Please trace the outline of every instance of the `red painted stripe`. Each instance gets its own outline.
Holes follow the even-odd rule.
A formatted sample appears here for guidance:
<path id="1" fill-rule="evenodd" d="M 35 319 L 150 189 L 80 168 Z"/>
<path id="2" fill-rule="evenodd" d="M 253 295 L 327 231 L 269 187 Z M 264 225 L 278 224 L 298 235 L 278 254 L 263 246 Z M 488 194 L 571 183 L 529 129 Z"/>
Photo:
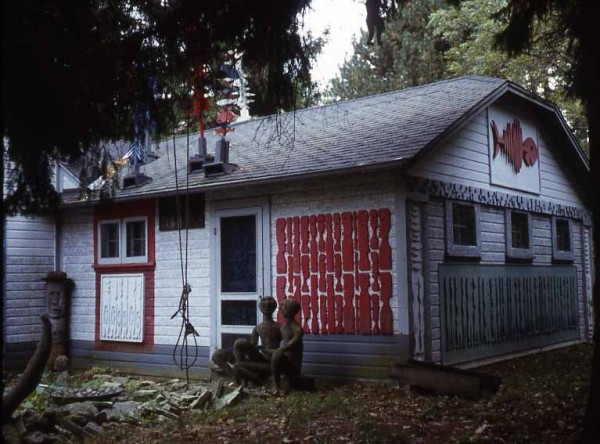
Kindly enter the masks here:
<path id="1" fill-rule="evenodd" d="M 317 218 L 315 215 L 311 215 L 309 219 L 310 243 L 309 241 L 310 257 L 310 264 L 311 272 L 314 273 L 318 272 L 318 261 L 317 238 Z"/>
<path id="2" fill-rule="evenodd" d="M 333 216 L 333 227 L 334 247 L 334 251 L 336 252 L 340 252 L 341 250 L 341 223 L 340 214 L 338 213 L 334 213 Z"/>
<path id="3" fill-rule="evenodd" d="M 309 216 L 302 216 L 300 220 L 301 226 L 300 230 L 301 236 L 301 254 L 305 254 L 309 253 L 309 245 L 308 241 L 309 237 Z"/>
<path id="4" fill-rule="evenodd" d="M 279 307 L 282 302 L 286 297 L 286 286 L 287 284 L 285 276 L 278 276 L 276 279 L 276 296 Z M 281 310 L 277 310 L 277 322 L 282 323 L 285 321 L 281 312 Z"/>
<path id="5" fill-rule="evenodd" d="M 325 254 L 320 254 L 319 257 L 319 291 L 323 293 L 327 292 L 326 291 L 326 258 Z"/>
<path id="6" fill-rule="evenodd" d="M 373 209 L 369 211 L 369 221 L 371 229 L 370 246 L 370 250 L 377 250 L 379 247 L 379 243 L 377 235 L 378 225 L 379 221 L 378 220 L 378 214 L 377 210 Z"/>
<path id="7" fill-rule="evenodd" d="M 300 273 L 301 266 L 300 255 L 300 217 L 296 216 L 292 218 L 293 236 L 293 246 L 294 266 L 294 273 Z"/>
<path id="8" fill-rule="evenodd" d="M 353 244 L 352 233 L 353 235 L 352 226 L 352 213 L 348 212 L 344 212 L 341 216 L 342 230 L 342 248 L 343 270 L 344 272 L 348 272 L 353 271 L 354 267 L 353 254 Z"/>
<path id="9" fill-rule="evenodd" d="M 371 252 L 371 263 L 372 265 L 371 274 L 373 282 L 372 285 L 372 291 L 380 291 L 379 278 L 380 269 L 379 262 L 379 254 L 376 252 Z"/>
<path id="10" fill-rule="evenodd" d="M 358 241 L 359 262 L 358 263 L 360 271 L 366 271 L 370 269 L 370 265 L 368 256 L 369 248 L 368 215 L 368 211 L 359 211 L 357 215 Z"/>
<path id="11" fill-rule="evenodd" d="M 369 273 L 359 273 L 359 285 L 360 289 L 359 298 L 359 330 L 360 334 L 371 334 L 371 313 L 369 289 Z"/>
<path id="12" fill-rule="evenodd" d="M 285 234 L 286 222 L 284 218 L 280 218 L 276 220 L 276 229 L 277 249 L 276 263 L 277 273 L 285 273 L 286 271 L 285 248 L 286 250 L 285 242 L 286 232 Z"/>
<path id="13" fill-rule="evenodd" d="M 316 275 L 312 275 L 310 279 L 310 294 L 311 302 L 310 300 L 311 312 L 311 333 L 316 334 L 320 332 L 318 330 L 319 326 L 319 310 L 318 287 L 318 280 Z M 322 307 L 321 308 L 321 318 L 323 318 Z M 322 323 L 324 321 L 321 319 Z"/>
<path id="14" fill-rule="evenodd" d="M 335 287 L 335 291 L 337 292 L 341 292 L 342 290 L 342 258 L 340 254 L 336 253 L 334 257 L 335 279 L 336 282 Z"/>
<path id="15" fill-rule="evenodd" d="M 343 312 L 343 327 L 344 333 L 348 334 L 352 334 L 355 332 L 355 328 L 354 321 L 355 323 L 354 306 L 354 275 L 346 272 L 343 276 L 344 285 L 343 291 L 344 295 L 343 297 L 344 301 Z"/>
<path id="16" fill-rule="evenodd" d="M 308 281 L 310 274 L 310 256 L 308 255 L 304 255 L 301 257 L 302 279 L 302 292 L 308 292 L 309 290 L 308 285 Z"/>
<path id="17" fill-rule="evenodd" d="M 380 277 L 381 281 L 381 305 L 380 320 L 381 334 L 386 335 L 390 335 L 393 333 L 392 316 L 392 312 L 390 306 L 390 301 L 392 290 L 392 275 L 388 272 L 383 272 Z"/>
<path id="18" fill-rule="evenodd" d="M 387 270 L 391 269 L 391 248 L 389 242 L 389 236 L 391 225 L 391 220 L 390 209 L 384 208 L 379 210 L 379 223 L 380 227 L 379 231 L 380 235 L 380 241 L 379 262 L 381 270 Z"/>
<path id="19" fill-rule="evenodd" d="M 325 216 L 326 246 L 325 244 L 326 250 L 326 254 L 327 262 L 326 260 L 327 268 L 326 266 L 327 272 L 334 272 L 333 247 L 333 237 L 332 222 L 332 218 L 331 213 Z"/>
<path id="20" fill-rule="evenodd" d="M 326 299 L 327 311 L 327 321 L 326 319 L 327 328 L 326 332 L 332 334 L 336 332 L 335 321 L 335 310 L 336 310 L 334 298 L 334 288 L 333 281 L 334 277 L 331 275 L 327 275 L 327 295 Z"/>

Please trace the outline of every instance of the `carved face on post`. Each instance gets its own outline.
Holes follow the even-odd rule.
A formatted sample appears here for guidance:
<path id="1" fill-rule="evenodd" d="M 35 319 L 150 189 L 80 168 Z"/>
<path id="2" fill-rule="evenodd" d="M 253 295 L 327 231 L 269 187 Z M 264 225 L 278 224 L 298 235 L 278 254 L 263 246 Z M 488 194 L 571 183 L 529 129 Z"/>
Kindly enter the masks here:
<path id="1" fill-rule="evenodd" d="M 66 301 L 65 282 L 58 282 L 48 281 L 46 285 L 46 291 L 47 313 L 50 318 L 59 318 L 65 316 L 66 312 Z"/>

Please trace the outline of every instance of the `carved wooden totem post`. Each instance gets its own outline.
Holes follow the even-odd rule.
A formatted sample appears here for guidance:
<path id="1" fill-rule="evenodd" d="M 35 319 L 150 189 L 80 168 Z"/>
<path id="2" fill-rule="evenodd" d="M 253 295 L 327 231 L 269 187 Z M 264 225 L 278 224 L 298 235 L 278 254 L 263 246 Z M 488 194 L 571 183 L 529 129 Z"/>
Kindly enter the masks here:
<path id="1" fill-rule="evenodd" d="M 67 278 L 66 272 L 53 271 L 48 273 L 43 279 L 46 283 L 45 290 L 47 315 L 50 321 L 52 329 L 52 346 L 50 355 L 47 362 L 47 368 L 53 369 L 55 360 L 58 356 L 67 354 L 67 345 L 69 337 L 68 330 L 69 321 L 68 316 L 69 312 L 71 292 L 73 285 L 73 281 Z"/>

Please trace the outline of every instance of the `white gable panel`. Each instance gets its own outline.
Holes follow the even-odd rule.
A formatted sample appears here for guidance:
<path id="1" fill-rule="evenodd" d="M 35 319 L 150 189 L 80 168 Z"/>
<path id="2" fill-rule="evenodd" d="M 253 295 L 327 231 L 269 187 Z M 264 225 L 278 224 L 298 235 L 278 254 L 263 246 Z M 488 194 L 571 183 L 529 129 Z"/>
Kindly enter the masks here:
<path id="1" fill-rule="evenodd" d="M 539 148 L 539 158 L 535 164 L 539 169 L 537 190 L 530 184 L 529 193 L 517 188 L 526 186 L 510 182 L 503 186 L 492 180 L 491 169 L 490 141 L 492 137 L 488 114 L 492 117 L 507 113 L 507 108 L 495 105 L 478 114 L 443 145 L 433 150 L 408 172 L 413 176 L 477 187 L 482 189 L 502 192 L 530 198 L 536 198 L 565 205 L 583 207 L 584 205 L 573 178 L 569 174 L 568 169 L 562 166 L 557 153 L 558 147 L 552 146 L 544 129 L 539 127 L 536 119 L 523 113 L 512 114 L 528 127 L 525 131 L 526 137 L 535 133 L 536 139 L 534 139 Z M 535 127 L 535 132 L 530 127 Z"/>
<path id="2" fill-rule="evenodd" d="M 512 110 L 491 107 L 488 112 L 488 142 L 489 146 L 490 178 L 491 184 L 535 194 L 540 194 L 540 178 L 539 145 L 536 124 L 531 119 L 520 117 Z"/>

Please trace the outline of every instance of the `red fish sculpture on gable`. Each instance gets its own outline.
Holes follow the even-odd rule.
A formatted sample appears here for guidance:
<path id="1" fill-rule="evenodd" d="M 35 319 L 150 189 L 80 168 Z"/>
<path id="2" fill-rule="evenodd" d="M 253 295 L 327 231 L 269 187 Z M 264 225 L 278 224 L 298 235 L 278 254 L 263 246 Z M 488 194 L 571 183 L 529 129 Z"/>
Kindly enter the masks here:
<path id="1" fill-rule="evenodd" d="M 501 137 L 496 122 L 492 119 L 491 126 L 494 146 L 493 157 L 495 159 L 499 152 L 513 168 L 515 173 L 519 173 L 524 163 L 527 167 L 531 167 L 535 164 L 539 157 L 539 150 L 534 140 L 530 136 L 523 141 L 523 136 L 521 126 L 518 119 L 514 119 L 512 123 L 508 121 Z"/>

